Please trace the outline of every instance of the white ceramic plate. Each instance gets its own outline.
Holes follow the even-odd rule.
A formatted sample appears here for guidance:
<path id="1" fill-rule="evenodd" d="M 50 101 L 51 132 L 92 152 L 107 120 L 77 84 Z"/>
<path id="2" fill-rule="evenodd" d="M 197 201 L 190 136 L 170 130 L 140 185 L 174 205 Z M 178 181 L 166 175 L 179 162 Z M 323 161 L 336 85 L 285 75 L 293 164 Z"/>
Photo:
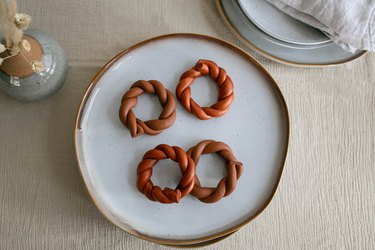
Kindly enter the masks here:
<path id="1" fill-rule="evenodd" d="M 247 17 L 243 12 L 236 0 L 216 0 L 216 4 L 219 12 L 230 29 L 243 43 L 269 59 L 282 63 L 295 66 L 304 66 L 311 67 L 337 65 L 351 61 L 367 53 L 364 51 L 359 51 L 353 54 L 344 50 L 339 46 L 334 43 L 329 43 L 325 46 L 306 50 L 303 50 L 290 47 L 286 47 L 269 40 L 273 38 L 256 27 Z"/>
<path id="2" fill-rule="evenodd" d="M 333 42 L 332 41 L 325 43 L 317 44 L 307 45 L 291 43 L 281 40 L 270 35 L 264 32 L 256 26 L 248 19 L 243 10 L 242 10 L 237 2 L 233 3 L 237 9 L 237 11 L 241 12 L 244 17 L 249 24 L 250 27 L 252 27 L 251 31 L 251 35 L 260 37 L 268 42 L 272 43 L 282 48 L 294 49 L 303 50 L 309 50 L 318 48 L 323 47 L 328 45 Z"/>
<path id="3" fill-rule="evenodd" d="M 265 0 L 238 0 L 239 5 L 243 10 L 248 18 L 257 26 L 266 33 L 280 40 L 294 44 L 307 45 L 315 45 L 330 42 L 330 39 L 319 30 L 304 23 L 291 17 L 278 9 L 270 3 Z"/>
<path id="4" fill-rule="evenodd" d="M 235 46 L 220 40 L 202 35 L 184 34 L 174 34 L 151 39 L 136 45 L 119 54 L 100 71 L 89 87 L 83 99 L 78 113 L 75 131 L 75 141 L 77 157 L 84 182 L 90 196 L 98 208 L 110 221 L 133 235 L 162 244 L 184 245 L 208 241 L 231 233 L 257 216 L 267 206 L 275 192 L 282 172 L 287 150 L 289 134 L 289 124 L 287 108 L 281 93 L 271 76 L 250 56 Z M 231 146 L 238 159 L 244 163 L 245 170 L 233 194 L 217 203 L 205 204 L 190 195 L 181 200 L 179 204 L 166 205 L 150 201 L 136 189 L 136 168 L 144 153 L 162 143 L 180 146 L 187 150 L 204 139 L 212 139 L 225 142 Z M 157 136 L 143 135 L 135 139 L 130 138 L 129 130 L 122 125 L 118 117 L 118 111 L 122 95 L 138 79 L 157 79 L 174 93 L 180 74 L 195 65 L 199 58 L 212 60 L 225 69 L 234 81 L 235 89 L 235 99 L 228 113 L 220 118 L 202 121 L 184 110 L 177 101 L 177 119 L 173 126 Z M 225 174 L 224 165 L 220 158 L 214 155 L 207 155 L 200 159 L 197 172 L 203 185 L 214 186 Z M 152 179 L 158 186 L 175 188 L 181 175 L 176 164 L 168 160 L 160 162 L 155 168 Z M 209 77 L 197 79 L 192 88 L 192 97 L 202 105 L 207 105 L 216 102 L 217 89 L 215 83 Z M 135 110 L 138 117 L 142 119 L 157 117 L 161 109 L 156 97 L 142 95 Z"/>
<path id="5" fill-rule="evenodd" d="M 251 31 L 251 32 L 265 40 L 266 40 L 271 43 L 273 43 L 279 46 L 291 49 L 308 50 L 326 46 L 332 42 L 318 44 L 308 45 L 290 43 L 276 38 L 264 32 L 253 24 L 250 20 L 246 20 L 252 25 L 250 26 L 254 27 Z M 246 19 L 248 19 L 244 12 L 236 1 L 234 4 L 240 13 L 241 11 L 242 15 L 244 15 Z"/>

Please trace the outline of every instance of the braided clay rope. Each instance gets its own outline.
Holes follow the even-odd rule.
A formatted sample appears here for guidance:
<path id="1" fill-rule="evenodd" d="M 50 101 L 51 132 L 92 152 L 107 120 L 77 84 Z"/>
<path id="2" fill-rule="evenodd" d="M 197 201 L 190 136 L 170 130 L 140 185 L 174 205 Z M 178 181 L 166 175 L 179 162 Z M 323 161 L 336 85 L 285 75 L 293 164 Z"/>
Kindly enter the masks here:
<path id="1" fill-rule="evenodd" d="M 182 74 L 182 75 L 176 89 L 176 95 L 178 99 L 187 111 L 195 114 L 198 118 L 202 120 L 206 120 L 215 117 L 219 117 L 225 114 L 228 110 L 234 98 L 234 88 L 233 83 L 231 79 L 227 74 L 225 70 L 221 68 L 215 63 L 211 61 L 207 60 L 199 60 L 196 65 L 196 66 Z M 209 74 L 211 78 L 217 82 L 219 90 L 218 102 L 209 107 L 200 107 L 191 97 L 191 91 L 190 86 L 194 81 L 196 77 L 205 76 Z"/>
<path id="2" fill-rule="evenodd" d="M 199 180 L 197 176 L 195 178 L 195 184 L 191 194 L 196 197 L 203 202 L 208 203 L 212 203 L 216 202 L 225 197 L 231 194 L 234 190 L 236 186 L 237 181 L 240 177 L 243 171 L 243 167 L 242 163 L 238 162 L 236 158 L 233 154 L 231 148 L 226 144 L 222 142 L 218 142 L 211 140 L 206 140 L 201 142 L 196 146 L 191 148 L 187 153 L 193 160 L 197 166 L 199 159 L 202 154 L 217 153 L 226 161 L 227 176 L 221 179 L 216 188 L 201 187 Z"/>
<path id="3" fill-rule="evenodd" d="M 182 148 L 175 146 L 170 146 L 165 144 L 161 144 L 154 149 L 147 151 L 137 169 L 137 189 L 141 192 L 149 199 L 153 201 L 158 201 L 162 203 L 177 203 L 185 196 L 191 192 L 194 186 L 195 169 L 195 165 L 193 161 Z M 158 186 L 154 186 L 151 180 L 152 170 L 159 160 L 167 159 L 168 158 L 178 163 L 182 174 L 183 175 L 178 185 L 174 190 L 169 188 L 162 189 Z"/>
<path id="4" fill-rule="evenodd" d="M 133 84 L 129 90 L 125 93 L 121 101 L 121 104 L 119 112 L 119 117 L 121 121 L 130 131 L 131 135 L 133 138 L 143 134 L 144 133 L 151 135 L 156 135 L 160 133 L 165 129 L 170 127 L 175 121 L 176 117 L 175 104 L 175 100 L 173 94 L 162 85 L 159 81 L 153 80 L 148 81 L 140 80 Z M 138 101 L 138 96 L 144 93 L 144 92 L 157 95 L 162 106 L 163 110 L 158 119 L 151 120 L 144 122 L 136 117 L 132 109 L 135 107 Z"/>

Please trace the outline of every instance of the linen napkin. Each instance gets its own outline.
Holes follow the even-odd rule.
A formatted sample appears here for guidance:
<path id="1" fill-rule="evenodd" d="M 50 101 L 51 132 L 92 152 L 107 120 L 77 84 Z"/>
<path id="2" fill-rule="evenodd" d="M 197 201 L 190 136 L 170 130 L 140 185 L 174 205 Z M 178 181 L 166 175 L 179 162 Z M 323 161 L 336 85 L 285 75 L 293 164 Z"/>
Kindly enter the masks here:
<path id="1" fill-rule="evenodd" d="M 375 0 L 266 0 L 281 10 L 294 18 L 306 23 L 325 32 L 327 36 L 346 50 L 353 53 L 359 50 L 366 50 L 375 51 Z"/>

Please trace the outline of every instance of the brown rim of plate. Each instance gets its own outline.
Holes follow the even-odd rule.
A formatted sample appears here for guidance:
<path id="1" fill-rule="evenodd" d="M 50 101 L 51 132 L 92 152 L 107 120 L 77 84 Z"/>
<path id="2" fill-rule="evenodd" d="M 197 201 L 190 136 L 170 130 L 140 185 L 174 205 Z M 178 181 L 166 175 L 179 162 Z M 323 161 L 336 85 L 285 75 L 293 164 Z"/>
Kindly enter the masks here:
<path id="1" fill-rule="evenodd" d="M 213 240 L 230 234 L 236 231 L 257 217 L 268 206 L 275 194 L 278 186 L 280 182 L 287 154 L 289 144 L 290 130 L 289 112 L 284 98 L 280 89 L 275 81 L 265 68 L 254 58 L 246 52 L 238 47 L 226 41 L 205 35 L 189 33 L 177 33 L 173 34 L 167 34 L 145 40 L 130 47 L 121 52 L 113 58 L 98 71 L 87 88 L 84 94 L 78 110 L 74 128 L 74 136 L 75 152 L 79 169 L 83 182 L 85 188 L 91 200 L 101 213 L 101 214 L 115 225 L 126 232 L 145 240 L 147 240 L 158 244 L 174 246 L 193 245 Z M 81 128 L 80 125 L 83 113 L 85 109 L 88 100 L 93 90 L 97 83 L 110 67 L 126 54 L 133 51 L 142 46 L 153 42 L 171 38 L 194 38 L 212 42 L 223 46 L 237 53 L 241 56 L 246 59 L 266 77 L 270 86 L 279 100 L 283 110 L 286 127 L 286 142 L 284 146 L 283 156 L 276 184 L 273 188 L 270 196 L 266 201 L 263 206 L 256 211 L 254 215 L 248 218 L 244 221 L 223 231 L 208 236 L 186 240 L 180 240 L 166 239 L 149 236 L 130 228 L 123 228 L 121 223 L 116 220 L 115 216 L 98 202 L 94 196 L 92 195 L 88 186 L 88 181 L 83 172 L 82 162 L 80 159 L 78 140 L 77 134 Z"/>
<path id="2" fill-rule="evenodd" d="M 329 63 L 322 64 L 316 63 L 300 63 L 287 60 L 274 56 L 263 50 L 259 48 L 250 42 L 244 37 L 239 33 L 227 16 L 222 4 L 222 0 L 215 0 L 217 9 L 224 22 L 231 32 L 235 36 L 244 44 L 256 52 L 265 57 L 271 60 L 284 64 L 291 66 L 304 67 L 308 68 L 317 67 L 325 67 L 336 66 L 353 61 L 365 55 L 369 51 L 364 51 L 346 60 Z"/>
<path id="3" fill-rule="evenodd" d="M 180 245 L 172 245 L 164 244 L 164 246 L 168 246 L 178 248 L 198 248 L 208 246 L 219 242 L 235 234 L 238 231 L 236 231 L 229 234 L 222 236 L 218 238 L 203 242 L 194 244 Z"/>

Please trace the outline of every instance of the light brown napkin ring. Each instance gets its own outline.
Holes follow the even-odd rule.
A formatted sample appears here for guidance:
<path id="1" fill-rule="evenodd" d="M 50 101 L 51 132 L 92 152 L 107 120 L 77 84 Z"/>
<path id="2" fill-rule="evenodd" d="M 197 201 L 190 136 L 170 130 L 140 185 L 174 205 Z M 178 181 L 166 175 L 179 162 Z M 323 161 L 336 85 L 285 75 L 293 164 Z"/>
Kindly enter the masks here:
<path id="1" fill-rule="evenodd" d="M 130 131 L 131 135 L 133 138 L 143 134 L 144 133 L 151 135 L 156 135 L 160 133 L 165 129 L 170 127 L 174 123 L 176 118 L 175 101 L 173 94 L 162 85 L 159 81 L 153 80 L 147 81 L 143 80 L 139 80 L 134 83 L 131 87 L 124 95 L 121 101 L 121 104 L 119 112 L 119 117 L 121 121 Z M 138 96 L 144 93 L 144 92 L 157 95 L 162 106 L 163 110 L 158 119 L 151 120 L 144 122 L 136 117 L 132 109 L 137 105 L 138 100 Z"/>
<path id="2" fill-rule="evenodd" d="M 176 89 L 176 94 L 177 98 L 188 112 L 195 114 L 199 119 L 204 120 L 210 119 L 214 117 L 219 117 L 225 114 L 228 110 L 234 98 L 234 94 L 233 90 L 234 88 L 233 83 L 231 79 L 227 74 L 225 70 L 221 68 L 215 63 L 211 61 L 207 60 L 199 60 L 196 65 L 196 66 L 182 74 L 182 75 Z M 209 107 L 200 107 L 191 97 L 191 91 L 190 86 L 194 81 L 196 77 L 205 76 L 209 74 L 212 79 L 216 81 L 219 87 L 219 91 L 218 102 Z"/>
<path id="3" fill-rule="evenodd" d="M 240 162 L 238 162 L 231 149 L 228 145 L 224 143 L 211 140 L 205 140 L 190 149 L 187 153 L 189 157 L 191 157 L 197 168 L 199 159 L 202 154 L 216 153 L 224 159 L 226 163 L 227 176 L 221 179 L 216 188 L 202 187 L 196 174 L 195 178 L 195 182 L 194 187 L 191 194 L 196 197 L 203 202 L 208 203 L 212 203 L 216 202 L 225 197 L 231 194 L 234 190 L 236 186 L 237 181 L 240 177 L 243 171 L 243 164 Z"/>
<path id="4" fill-rule="evenodd" d="M 143 193 L 146 197 L 152 201 L 156 201 L 167 204 L 172 203 L 177 203 L 185 196 L 191 192 L 194 186 L 195 172 L 196 169 L 193 161 L 182 148 L 175 146 L 170 146 L 162 143 L 155 148 L 146 152 L 138 166 L 137 171 L 137 187 L 139 191 Z M 152 172 L 153 167 L 157 164 L 159 160 L 167 159 L 168 158 L 178 163 L 182 174 L 182 177 L 178 185 L 175 189 L 165 188 L 163 190 L 158 186 L 154 186 L 151 180 Z"/>

